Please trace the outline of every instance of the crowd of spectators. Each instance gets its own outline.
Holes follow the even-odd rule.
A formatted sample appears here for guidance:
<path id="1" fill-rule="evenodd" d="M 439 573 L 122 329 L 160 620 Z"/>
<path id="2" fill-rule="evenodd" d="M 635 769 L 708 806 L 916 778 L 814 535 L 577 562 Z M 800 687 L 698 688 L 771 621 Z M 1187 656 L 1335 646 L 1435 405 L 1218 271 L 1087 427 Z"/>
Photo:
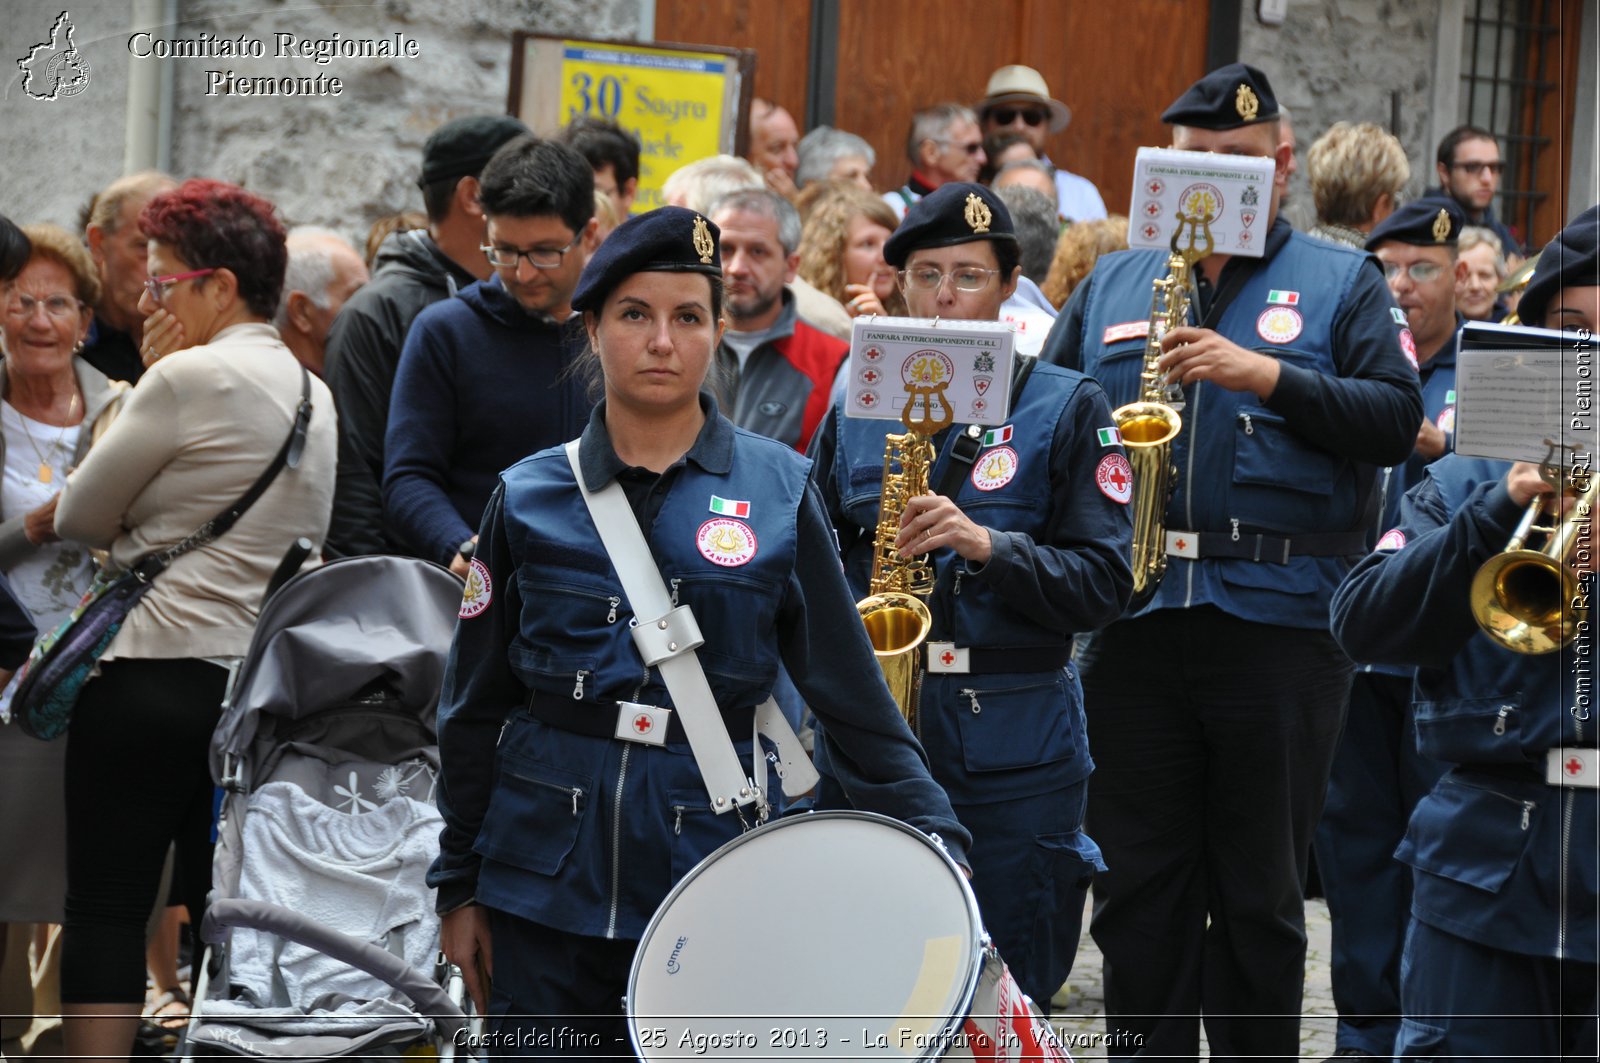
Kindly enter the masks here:
<path id="1" fill-rule="evenodd" d="M 513 117 L 481 115 L 447 121 L 423 145 L 417 199 L 372 222 L 363 247 L 315 225 L 287 228 L 263 190 L 143 171 L 120 178 L 89 199 L 77 231 L 5 222 L 0 294 L 0 465 L 0 573 L 42 633 L 68 613 L 103 564 L 122 565 L 179 541 L 249 486 L 277 449 L 304 390 L 315 408 L 305 457 L 222 542 L 193 551 L 138 608 L 87 688 L 68 741 L 47 745 L 0 726 L 0 860 L 13 870 L 0 885 L 0 956 L 6 927 L 66 925 L 59 955 L 40 928 L 35 953 L 61 962 L 60 997 L 40 996 L 37 1011 L 66 1010 L 71 1055 L 118 1055 L 139 1025 L 180 1019 L 187 1004 L 172 945 L 183 917 L 198 924 L 208 879 L 210 796 L 205 750 L 227 674 L 217 663 L 242 654 L 270 572 L 293 537 L 310 537 L 322 558 L 400 552 L 466 572 L 476 531 L 503 467 L 580 434 L 595 398 L 580 361 L 587 339 L 570 301 L 586 262 L 636 207 L 640 178 L 639 138 L 607 120 L 581 118 L 543 138 Z M 935 102 L 916 111 L 906 135 L 904 182 L 886 192 L 870 182 L 877 155 L 860 135 L 824 125 L 805 131 L 785 107 L 757 98 L 749 109 L 748 156 L 692 159 L 665 180 L 662 202 L 698 211 L 720 228 L 725 327 L 708 381 L 733 422 L 805 452 L 827 411 L 855 317 L 907 314 L 906 291 L 884 250 L 910 207 L 947 184 L 980 181 L 992 187 L 1013 223 L 1021 277 L 998 312 L 1032 355 L 1102 256 L 1126 248 L 1128 220 L 1046 150 L 1072 117 L 1035 69 L 1010 65 L 995 72 L 976 102 Z M 1493 211 L 1502 165 L 1494 134 L 1464 125 L 1438 146 L 1436 198 L 1453 200 L 1463 220 L 1436 345 L 1452 334 L 1449 315 L 1498 322 L 1516 305 L 1500 288 L 1525 251 Z M 1304 156 L 1321 239 L 1358 248 L 1405 202 L 1413 177 L 1400 141 L 1377 125 L 1340 122 L 1320 133 Z M 1277 131 L 1297 167 L 1286 111 Z M 169 847 L 175 855 L 169 892 L 160 893 Z"/>

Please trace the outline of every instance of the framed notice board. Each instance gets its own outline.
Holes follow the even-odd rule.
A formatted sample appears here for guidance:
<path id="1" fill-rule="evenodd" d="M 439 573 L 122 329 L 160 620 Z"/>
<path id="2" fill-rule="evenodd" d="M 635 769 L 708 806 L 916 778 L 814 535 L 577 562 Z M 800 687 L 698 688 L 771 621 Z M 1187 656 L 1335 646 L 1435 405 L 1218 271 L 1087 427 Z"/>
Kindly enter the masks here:
<path id="1" fill-rule="evenodd" d="M 754 51 L 710 46 L 590 40 L 514 33 L 508 112 L 546 135 L 585 113 L 609 119 L 638 135 L 642 144 L 638 192 L 632 211 L 640 213 L 662 204 L 660 189 L 668 175 L 686 163 L 718 153 L 741 155 L 746 149 L 747 113 L 753 93 Z"/>

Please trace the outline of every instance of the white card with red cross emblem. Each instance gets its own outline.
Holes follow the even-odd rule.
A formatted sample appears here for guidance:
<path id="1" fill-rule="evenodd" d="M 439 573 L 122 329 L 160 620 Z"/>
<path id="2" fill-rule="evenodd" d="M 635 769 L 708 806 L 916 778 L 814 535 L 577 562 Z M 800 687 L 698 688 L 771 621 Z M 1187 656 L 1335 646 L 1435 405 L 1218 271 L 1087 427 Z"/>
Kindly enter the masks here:
<path id="1" fill-rule="evenodd" d="M 900 421 L 909 403 L 914 422 L 926 417 L 938 424 L 948 405 L 949 424 L 1003 425 L 1009 414 L 1010 383 L 1015 357 L 1015 334 L 1009 324 L 990 321 L 948 321 L 916 318 L 862 317 L 853 322 L 844 415 L 858 418 Z"/>
<path id="2" fill-rule="evenodd" d="M 1176 230 L 1179 250 L 1187 247 L 1191 232 L 1178 218 L 1209 219 L 1213 252 L 1242 257 L 1262 257 L 1269 223 L 1275 161 L 1270 157 L 1238 156 L 1145 147 L 1137 150 L 1129 224 L 1129 247 L 1170 251 Z M 1197 227 L 1193 234 L 1197 247 L 1204 247 L 1203 233 Z"/>
<path id="3" fill-rule="evenodd" d="M 666 743 L 671 710 L 663 707 L 626 702 L 619 702 L 615 737 L 622 740 L 639 743 L 660 746 Z"/>

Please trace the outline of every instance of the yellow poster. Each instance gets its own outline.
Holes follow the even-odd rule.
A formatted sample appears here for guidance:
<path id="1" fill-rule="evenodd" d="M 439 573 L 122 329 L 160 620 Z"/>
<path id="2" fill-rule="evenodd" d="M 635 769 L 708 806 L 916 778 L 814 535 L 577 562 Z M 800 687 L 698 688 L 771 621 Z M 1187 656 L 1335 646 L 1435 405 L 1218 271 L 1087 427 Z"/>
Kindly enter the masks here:
<path id="1" fill-rule="evenodd" d="M 737 73 L 732 56 L 565 40 L 562 46 L 561 124 L 585 114 L 609 119 L 638 134 L 642 146 L 638 192 L 632 211 L 639 214 L 662 204 L 660 189 L 668 175 L 684 164 L 721 152 L 725 102 L 731 73 Z"/>

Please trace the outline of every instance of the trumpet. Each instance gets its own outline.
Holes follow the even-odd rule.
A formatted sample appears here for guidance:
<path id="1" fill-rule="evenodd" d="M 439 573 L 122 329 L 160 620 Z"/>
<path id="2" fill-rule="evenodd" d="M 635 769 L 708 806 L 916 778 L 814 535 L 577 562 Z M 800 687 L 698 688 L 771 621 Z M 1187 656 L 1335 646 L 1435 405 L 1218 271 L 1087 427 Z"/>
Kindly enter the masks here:
<path id="1" fill-rule="evenodd" d="M 1593 509 L 1600 496 L 1600 478 L 1577 468 L 1565 474 L 1559 466 L 1545 465 L 1544 476 L 1554 484 L 1570 476 L 1577 501 L 1563 517 L 1560 512 L 1561 496 L 1536 496 L 1527 507 L 1504 551 L 1481 566 L 1473 578 L 1469 598 L 1474 618 L 1484 633 L 1504 648 L 1522 654 L 1535 655 L 1553 652 L 1571 643 L 1588 618 L 1587 596 L 1581 593 L 1578 576 L 1571 564 L 1571 557 L 1581 538 L 1586 540 Z M 1527 543 L 1535 533 L 1549 536 L 1541 549 L 1528 548 Z M 1548 525 L 1535 524 L 1543 512 L 1548 512 Z"/>

